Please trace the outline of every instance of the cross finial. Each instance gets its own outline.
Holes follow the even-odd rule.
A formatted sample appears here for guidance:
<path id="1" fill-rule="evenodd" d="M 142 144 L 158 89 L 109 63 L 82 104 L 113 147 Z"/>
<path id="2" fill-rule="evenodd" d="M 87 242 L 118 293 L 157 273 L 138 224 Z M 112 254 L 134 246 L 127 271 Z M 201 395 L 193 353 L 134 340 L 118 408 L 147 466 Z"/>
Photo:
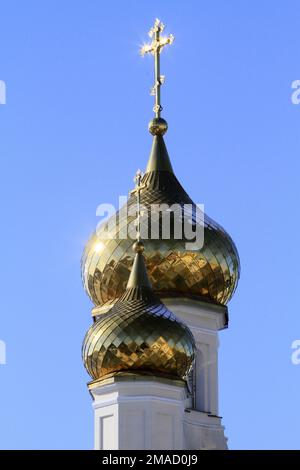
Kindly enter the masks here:
<path id="1" fill-rule="evenodd" d="M 143 174 L 141 170 L 139 168 L 136 172 L 134 179 L 134 181 L 136 184 L 136 188 L 139 188 Z"/>
<path id="2" fill-rule="evenodd" d="M 168 44 L 172 44 L 174 40 L 174 36 L 171 34 L 168 36 L 160 36 L 161 32 L 163 32 L 164 28 L 164 24 L 158 19 L 156 19 L 154 25 L 149 32 L 149 35 L 152 39 L 152 43 L 144 45 L 141 49 L 141 54 L 143 57 L 146 53 L 150 53 L 154 55 L 155 63 L 155 78 L 154 85 L 150 93 L 155 96 L 155 104 L 153 110 L 155 114 L 156 118 L 160 118 L 160 114 L 162 110 L 160 95 L 160 86 L 164 83 L 165 79 L 164 75 L 160 75 L 160 54 L 163 48 Z"/>
<path id="3" fill-rule="evenodd" d="M 137 205 L 137 218 L 136 222 L 137 228 L 137 240 L 139 243 L 141 239 L 140 226 L 140 218 L 142 214 L 140 208 L 140 190 L 141 182 L 143 175 L 142 171 L 139 168 L 136 173 L 134 178 L 134 182 L 136 183 Z"/>

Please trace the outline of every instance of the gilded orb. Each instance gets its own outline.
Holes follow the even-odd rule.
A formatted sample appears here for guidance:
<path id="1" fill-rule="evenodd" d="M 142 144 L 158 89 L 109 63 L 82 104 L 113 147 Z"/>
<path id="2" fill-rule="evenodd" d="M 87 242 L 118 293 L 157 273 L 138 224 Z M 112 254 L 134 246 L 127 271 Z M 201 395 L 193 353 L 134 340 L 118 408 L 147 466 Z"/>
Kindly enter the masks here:
<path id="1" fill-rule="evenodd" d="M 133 244 L 133 251 L 136 253 L 143 253 L 144 251 L 144 246 L 143 242 L 142 242 L 139 240 L 137 241 Z"/>
<path id="2" fill-rule="evenodd" d="M 159 135 L 163 136 L 167 131 L 168 130 L 168 126 L 167 121 L 162 118 L 154 118 L 149 122 L 149 126 L 148 127 L 149 131 L 153 136 L 155 135 Z"/>

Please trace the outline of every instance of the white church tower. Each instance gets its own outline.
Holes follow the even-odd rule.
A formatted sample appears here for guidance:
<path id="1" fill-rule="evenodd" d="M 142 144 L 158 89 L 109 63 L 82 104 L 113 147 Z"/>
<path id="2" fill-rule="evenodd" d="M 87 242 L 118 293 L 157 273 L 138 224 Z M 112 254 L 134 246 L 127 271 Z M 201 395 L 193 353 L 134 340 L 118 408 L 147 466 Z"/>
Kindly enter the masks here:
<path id="1" fill-rule="evenodd" d="M 163 78 L 160 74 L 160 54 L 164 46 L 173 42 L 173 36 L 161 37 L 164 26 L 157 20 L 150 32 L 151 44 L 144 46 L 141 53 L 152 53 L 155 61 L 155 79 L 153 91 L 155 97 L 154 116 L 148 127 L 154 139 L 145 174 L 137 173 L 135 190 L 131 191 L 127 205 L 117 213 L 116 217 L 102 226 L 88 241 L 82 260 L 82 274 L 84 286 L 95 306 L 92 311 L 93 323 L 83 341 L 83 362 L 92 379 L 88 386 L 93 399 L 95 422 L 95 449 L 111 450 L 152 449 L 182 450 L 227 449 L 227 442 L 218 409 L 218 332 L 228 326 L 227 304 L 236 289 L 240 269 L 238 253 L 233 241 L 223 228 L 206 215 L 199 215 L 197 207 L 180 184 L 174 173 L 163 137 L 169 127 L 161 115 L 162 110 L 160 92 Z M 188 234 L 204 233 L 203 243 L 193 243 Z M 206 175 L 197 168 L 200 182 Z M 181 227 L 181 237 L 177 235 Z"/>

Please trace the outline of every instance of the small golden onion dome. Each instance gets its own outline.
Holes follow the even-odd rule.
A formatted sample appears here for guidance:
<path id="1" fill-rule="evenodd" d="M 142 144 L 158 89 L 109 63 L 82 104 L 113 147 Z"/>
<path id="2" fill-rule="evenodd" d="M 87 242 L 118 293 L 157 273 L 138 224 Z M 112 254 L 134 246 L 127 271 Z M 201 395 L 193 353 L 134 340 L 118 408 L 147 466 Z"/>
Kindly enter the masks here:
<path id="1" fill-rule="evenodd" d="M 187 326 L 176 318 L 154 294 L 146 272 L 143 255 L 138 244 L 134 262 L 126 290 L 121 297 L 107 313 L 101 314 L 88 331 L 84 339 L 82 353 L 84 365 L 93 380 L 101 379 L 110 374 L 128 373 L 157 375 L 177 379 L 186 379 L 194 361 L 195 347 L 193 335 Z"/>
<path id="2" fill-rule="evenodd" d="M 172 233 L 168 240 L 161 237 L 161 230 L 158 239 L 151 239 L 151 233 L 147 241 L 147 251 L 145 255 L 145 259 L 149 277 L 156 295 L 161 298 L 174 297 L 191 297 L 219 304 L 226 304 L 232 296 L 238 283 L 240 267 L 238 252 L 232 239 L 224 229 L 205 214 L 204 221 L 204 243 L 202 248 L 196 250 L 188 249 L 184 238 L 177 240 Z M 91 238 L 87 244 L 82 259 L 82 277 L 84 286 L 93 303 L 97 306 L 116 301 L 124 292 L 133 260 L 132 247 L 136 235 L 130 231 L 128 239 L 123 239 L 117 235 L 111 239 L 101 233 L 108 229 L 109 221 L 95 234 Z M 148 209 L 153 204 L 167 204 L 171 206 L 175 204 L 196 206 L 180 184 L 173 171 L 163 137 L 160 133 L 154 135 L 152 148 L 147 168 L 141 182 L 140 197 L 142 205 Z M 126 213 L 121 211 L 117 214 L 118 226 L 122 228 L 127 224 L 135 230 L 132 221 L 134 217 L 129 217 L 125 220 Z M 132 193 L 128 201 L 128 210 L 130 214 L 130 207 L 136 204 L 136 194 Z M 145 217 L 141 220 L 142 230 Z"/>

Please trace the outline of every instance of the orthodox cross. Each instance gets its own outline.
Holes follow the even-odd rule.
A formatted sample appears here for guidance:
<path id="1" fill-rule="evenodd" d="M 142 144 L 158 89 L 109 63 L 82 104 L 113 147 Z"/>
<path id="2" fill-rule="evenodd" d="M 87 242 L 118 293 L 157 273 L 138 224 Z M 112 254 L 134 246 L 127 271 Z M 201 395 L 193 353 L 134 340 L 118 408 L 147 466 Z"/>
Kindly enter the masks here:
<path id="1" fill-rule="evenodd" d="M 155 70 L 155 76 L 154 85 L 151 91 L 151 95 L 155 95 L 155 104 L 153 110 L 156 116 L 156 118 L 160 118 L 160 114 L 162 110 L 160 92 L 160 86 L 164 83 L 165 79 L 164 75 L 160 75 L 160 54 L 163 48 L 168 44 L 172 44 L 174 40 L 174 37 L 171 33 L 168 37 L 166 36 L 160 36 L 164 29 L 164 24 L 158 19 L 156 19 L 154 25 L 148 33 L 151 39 L 152 37 L 152 43 L 144 45 L 141 49 L 141 55 L 143 56 L 148 53 L 150 53 L 154 56 Z"/>

